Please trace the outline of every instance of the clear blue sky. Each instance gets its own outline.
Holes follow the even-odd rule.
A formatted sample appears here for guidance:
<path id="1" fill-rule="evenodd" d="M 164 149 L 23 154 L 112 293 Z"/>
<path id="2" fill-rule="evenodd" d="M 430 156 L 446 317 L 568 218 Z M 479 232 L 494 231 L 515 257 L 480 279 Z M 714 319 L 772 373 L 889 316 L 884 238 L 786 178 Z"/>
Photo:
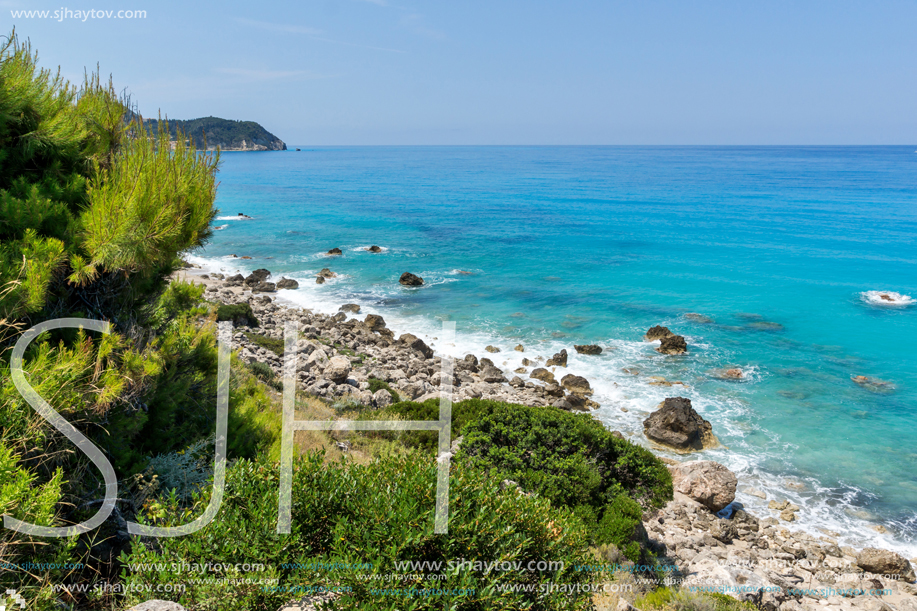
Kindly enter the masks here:
<path id="1" fill-rule="evenodd" d="M 257 121 L 290 144 L 917 144 L 917 4 L 914 0 L 674 1 L 536 1 L 302 0 L 298 2 L 153 2 L 149 0 L 61 0 L 57 2 L 0 0 L 0 24 L 30 40 L 44 63 L 75 79 L 96 65 L 130 93 L 144 114 L 188 118 L 210 115 Z M 146 19 L 13 19 L 11 9 L 62 9 L 147 10 Z"/>

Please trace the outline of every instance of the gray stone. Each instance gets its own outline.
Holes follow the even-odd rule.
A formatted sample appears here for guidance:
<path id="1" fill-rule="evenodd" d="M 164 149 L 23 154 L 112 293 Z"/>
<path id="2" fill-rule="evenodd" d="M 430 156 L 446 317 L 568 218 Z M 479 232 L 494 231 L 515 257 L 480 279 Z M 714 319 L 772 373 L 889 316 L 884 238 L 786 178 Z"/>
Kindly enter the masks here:
<path id="1" fill-rule="evenodd" d="M 673 481 L 674 489 L 707 507 L 711 512 L 718 512 L 734 500 L 737 484 L 737 478 L 731 471 L 721 464 L 711 461 L 693 461 L 669 466 Z"/>

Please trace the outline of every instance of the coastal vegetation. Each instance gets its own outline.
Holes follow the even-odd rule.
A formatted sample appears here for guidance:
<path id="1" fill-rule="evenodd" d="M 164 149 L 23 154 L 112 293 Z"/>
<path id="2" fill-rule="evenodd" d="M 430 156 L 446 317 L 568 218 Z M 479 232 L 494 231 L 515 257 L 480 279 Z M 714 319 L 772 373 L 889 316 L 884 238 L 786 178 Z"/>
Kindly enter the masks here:
<path id="1" fill-rule="evenodd" d="M 271 368 L 231 358 L 227 485 L 220 512 L 208 526 L 187 536 L 150 540 L 127 535 L 125 521 L 166 526 L 184 524 L 199 516 L 210 500 L 217 375 L 217 321 L 257 326 L 252 307 L 207 301 L 202 286 L 170 279 L 184 253 L 206 242 L 215 213 L 217 155 L 199 151 L 164 122 L 123 121 L 128 109 L 111 84 L 92 74 L 78 88 L 40 66 L 30 48 L 12 36 L 0 50 L 0 349 L 0 512 L 41 525 L 65 526 L 88 519 L 97 511 L 106 488 L 100 473 L 63 435 L 30 407 L 13 383 L 9 360 L 14 343 L 35 323 L 73 316 L 110 322 L 111 333 L 62 328 L 41 334 L 25 351 L 24 376 L 33 389 L 102 450 L 115 468 L 120 490 L 117 511 L 97 530 L 62 538 L 33 537 L 7 529 L 0 530 L 0 559 L 7 568 L 0 572 L 0 586 L 23 595 L 30 609 L 126 607 L 150 597 L 135 587 L 146 586 L 193 609 L 277 609 L 311 584 L 338 589 L 337 609 L 405 608 L 384 579 L 401 562 L 442 563 L 461 558 L 556 563 L 546 571 L 405 570 L 417 575 L 396 587 L 459 591 L 454 609 L 590 609 L 589 591 L 550 593 L 540 587 L 550 583 L 585 584 L 594 577 L 571 568 L 592 561 L 597 544 L 613 544 L 631 559 L 648 558 L 638 524 L 643 511 L 662 505 L 673 493 L 667 469 L 648 452 L 611 434 L 591 418 L 559 410 L 476 400 L 456 403 L 453 431 L 464 439 L 450 473 L 450 525 L 448 534 L 433 533 L 437 462 L 427 433 L 353 434 L 354 453 L 345 457 L 329 431 L 299 438 L 293 487 L 293 529 L 289 535 L 277 535 L 281 418 L 279 385 Z M 201 563 L 264 563 L 254 583 L 191 582 L 178 565 Z M 316 419 L 334 417 L 332 405 L 299 391 L 296 411 Z M 388 414 L 411 419 L 435 418 L 434 403 L 395 402 Z M 411 609 L 442 609 L 442 597 L 410 598 Z M 349 404 L 347 418 L 381 418 L 381 412 Z M 249 339 L 276 352 L 278 339 L 248 332 Z M 400 396 L 384 380 L 370 379 L 369 388 Z M 369 566 L 361 572 L 339 568 L 311 571 L 317 561 L 324 566 Z M 220 578 L 253 577 L 232 568 Z M 182 591 L 161 588 L 183 583 Z"/>

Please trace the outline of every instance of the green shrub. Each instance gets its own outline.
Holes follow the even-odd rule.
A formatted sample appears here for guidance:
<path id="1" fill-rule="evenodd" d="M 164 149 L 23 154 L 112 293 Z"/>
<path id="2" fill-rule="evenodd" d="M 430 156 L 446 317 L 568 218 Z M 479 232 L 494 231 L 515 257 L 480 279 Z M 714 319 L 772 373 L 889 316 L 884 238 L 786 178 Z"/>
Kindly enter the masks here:
<path id="1" fill-rule="evenodd" d="M 252 310 L 250 304 L 246 303 L 238 304 L 224 304 L 217 307 L 217 321 L 232 321 L 234 325 L 243 326 L 258 327 L 259 323 Z"/>
<path id="2" fill-rule="evenodd" d="M 282 413 L 256 379 L 238 367 L 234 367 L 231 375 L 236 378 L 230 388 L 228 430 L 228 451 L 230 457 L 254 458 L 261 453 L 265 453 L 273 460 L 279 459 L 282 422 Z"/>
<path id="3" fill-rule="evenodd" d="M 549 583 L 582 584 L 589 576 L 572 568 L 588 560 L 587 535 L 581 523 L 567 511 L 552 508 L 547 501 L 503 489 L 486 473 L 455 464 L 450 480 L 450 518 L 448 534 L 433 534 L 436 470 L 434 457 L 413 452 L 406 456 L 390 456 L 368 465 L 337 463 L 325 465 L 322 453 L 313 453 L 297 459 L 292 492 L 292 530 L 290 535 L 277 535 L 278 468 L 262 460 L 239 460 L 229 468 L 220 518 L 190 536 L 157 540 L 154 545 L 135 538 L 131 553 L 122 557 L 123 580 L 128 589 L 126 606 L 142 601 L 140 588 L 167 583 L 188 583 L 188 590 L 170 597 L 187 607 L 202 610 L 276 609 L 295 596 L 285 589 L 306 584 L 349 588 L 334 605 L 340 609 L 483 610 L 554 609 L 590 609 L 589 593 L 543 592 L 538 586 Z M 277 579 L 278 589 L 188 582 L 186 574 L 172 570 L 171 563 L 198 562 L 202 555 L 212 562 L 239 563 L 263 561 L 273 568 L 246 576 Z M 564 563 L 564 569 L 545 571 L 513 570 L 506 571 L 448 570 L 426 572 L 396 568 L 395 561 L 446 562 L 463 558 L 505 560 L 526 566 L 531 561 L 549 560 Z M 376 591 L 380 588 L 426 588 L 474 588 L 472 596 L 392 596 Z M 318 561 L 347 565 L 371 563 L 366 570 L 290 568 L 287 563 L 306 564 Z M 395 572 L 419 574 L 417 578 L 399 583 L 376 579 Z M 169 525 L 188 520 L 172 506 L 162 524 Z M 160 564 L 160 570 L 132 571 L 130 566 L 138 564 Z"/>
<path id="4" fill-rule="evenodd" d="M 254 375 L 263 381 L 273 380 L 276 376 L 276 375 L 272 368 L 268 365 L 259 361 L 251 361 L 248 365 Z"/>
<path id="5" fill-rule="evenodd" d="M 630 560 L 635 562 L 639 561 L 641 553 L 640 539 L 639 535 L 642 523 L 642 509 L 638 503 L 625 495 L 621 494 L 605 507 L 604 514 L 598 526 L 595 536 L 596 542 L 600 544 L 613 544 Z"/>
<path id="6" fill-rule="evenodd" d="M 390 387 L 388 383 L 378 378 L 371 377 L 367 380 L 370 392 L 374 393 L 381 389 L 387 390 L 393 396 L 393 402 L 397 403 L 401 401 L 400 395 L 395 390 Z"/>
<path id="7" fill-rule="evenodd" d="M 259 347 L 269 350 L 282 357 L 284 353 L 284 340 L 270 337 L 268 336 L 251 332 L 244 332 L 244 336 Z"/>
<path id="8" fill-rule="evenodd" d="M 151 459 L 148 466 L 159 476 L 162 491 L 172 491 L 182 501 L 187 501 L 191 499 L 193 493 L 203 487 L 208 480 L 212 477 L 214 460 L 214 448 L 212 442 L 201 440 L 182 450 L 166 454 L 161 454 Z"/>

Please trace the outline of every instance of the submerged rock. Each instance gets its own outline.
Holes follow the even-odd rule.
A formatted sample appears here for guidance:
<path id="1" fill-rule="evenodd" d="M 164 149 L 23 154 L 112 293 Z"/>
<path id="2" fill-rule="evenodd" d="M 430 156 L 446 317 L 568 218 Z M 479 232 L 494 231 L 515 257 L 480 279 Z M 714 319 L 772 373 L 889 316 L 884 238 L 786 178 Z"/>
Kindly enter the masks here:
<path id="1" fill-rule="evenodd" d="M 667 337 L 669 337 L 676 335 L 666 327 L 658 325 L 649 329 L 644 336 L 644 341 L 652 341 L 661 340 Z"/>
<path id="2" fill-rule="evenodd" d="M 722 465 L 713 461 L 692 461 L 668 467 L 673 479 L 673 489 L 700 503 L 713 512 L 719 512 L 734 500 L 738 481 L 734 473 Z"/>
<path id="3" fill-rule="evenodd" d="M 715 321 L 709 317 L 698 313 L 688 313 L 683 316 L 688 320 L 698 323 L 703 324 L 711 324 Z"/>
<path id="4" fill-rule="evenodd" d="M 718 446 L 719 444 L 712 432 L 712 425 L 701 417 L 693 408 L 689 399 L 681 397 L 666 398 L 658 410 L 643 421 L 645 434 L 649 439 L 681 451 L 694 451 Z"/>
<path id="5" fill-rule="evenodd" d="M 580 354 L 591 355 L 597 355 L 601 354 L 603 350 L 600 346 L 596 345 L 574 345 L 575 351 Z"/>
<path id="6" fill-rule="evenodd" d="M 656 351 L 662 354 L 671 355 L 681 355 L 687 353 L 687 344 L 683 336 L 673 335 L 662 339 L 660 346 L 656 348 Z"/>

